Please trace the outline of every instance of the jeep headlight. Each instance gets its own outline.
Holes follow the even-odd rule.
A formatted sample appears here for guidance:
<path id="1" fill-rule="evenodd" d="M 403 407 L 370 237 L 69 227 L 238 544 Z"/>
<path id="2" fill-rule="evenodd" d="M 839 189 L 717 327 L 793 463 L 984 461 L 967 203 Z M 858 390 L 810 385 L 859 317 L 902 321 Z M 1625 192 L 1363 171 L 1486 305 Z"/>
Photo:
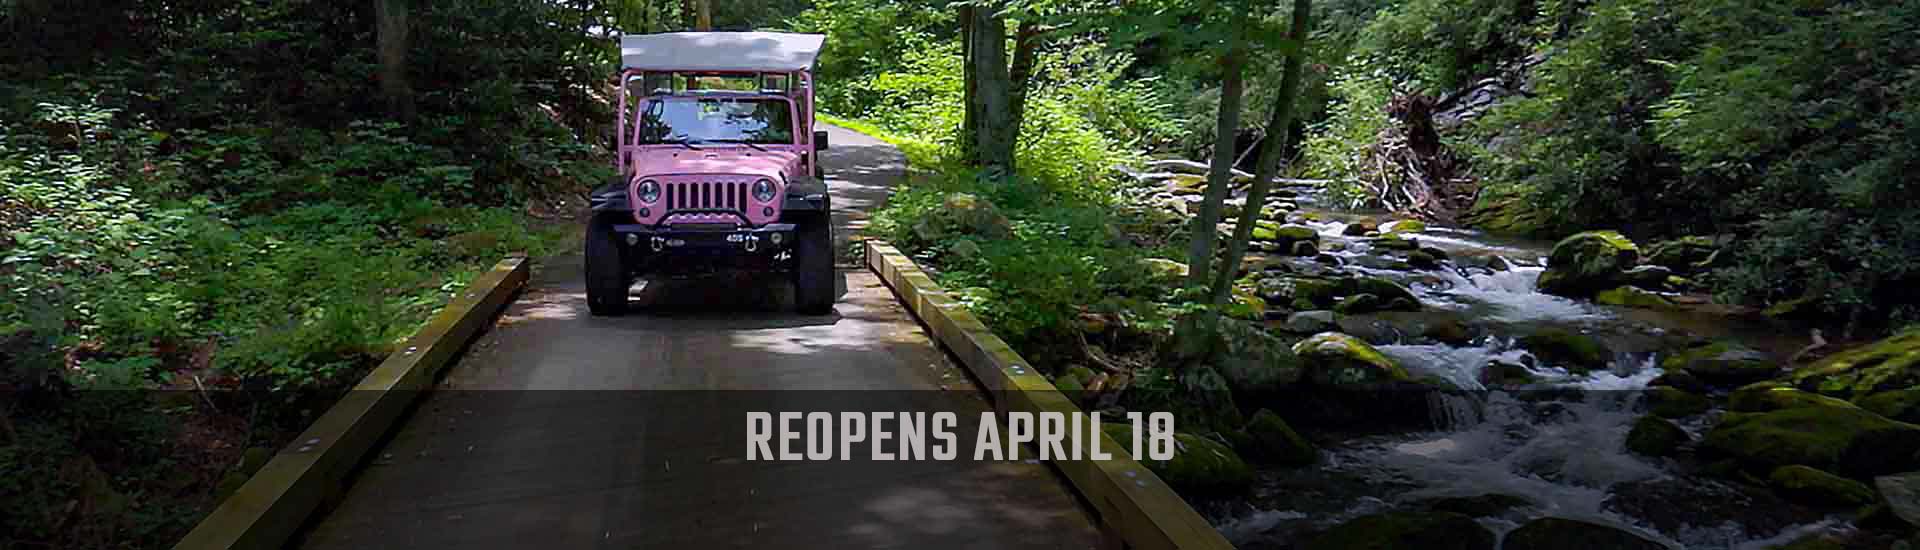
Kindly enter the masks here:
<path id="1" fill-rule="evenodd" d="M 756 199 L 761 202 L 771 202 L 775 197 L 775 191 L 773 182 L 764 178 L 755 182 L 753 188 L 753 194 Z"/>
<path id="2" fill-rule="evenodd" d="M 640 183 L 637 192 L 639 200 L 644 203 L 651 204 L 657 202 L 660 197 L 660 187 L 657 182 L 650 180 L 645 180 Z"/>

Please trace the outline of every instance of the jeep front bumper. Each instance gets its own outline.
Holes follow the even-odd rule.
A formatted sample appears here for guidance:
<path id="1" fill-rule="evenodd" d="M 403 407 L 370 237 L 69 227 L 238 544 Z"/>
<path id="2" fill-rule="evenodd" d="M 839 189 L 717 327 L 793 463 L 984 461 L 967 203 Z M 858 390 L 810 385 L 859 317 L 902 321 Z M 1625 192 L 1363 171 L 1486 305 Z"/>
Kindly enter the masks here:
<path id="1" fill-rule="evenodd" d="M 791 248 L 795 235 L 796 224 L 775 223 L 756 227 L 734 226 L 730 224 L 683 224 L 652 226 L 639 224 L 615 224 L 613 229 L 618 239 L 631 249 L 657 255 L 688 255 L 725 256 L 729 255 L 770 256 Z"/>

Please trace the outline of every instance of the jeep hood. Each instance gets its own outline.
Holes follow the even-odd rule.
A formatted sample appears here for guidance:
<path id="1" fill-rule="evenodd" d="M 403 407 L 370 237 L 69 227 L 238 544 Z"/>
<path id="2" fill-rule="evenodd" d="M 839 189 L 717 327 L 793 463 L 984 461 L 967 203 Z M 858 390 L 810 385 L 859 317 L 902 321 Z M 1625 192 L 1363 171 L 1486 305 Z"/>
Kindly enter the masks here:
<path id="1" fill-rule="evenodd" d="M 643 151 L 634 157 L 636 177 L 695 174 L 740 174 L 764 177 L 777 182 L 786 182 L 782 174 L 799 157 L 797 153 L 776 149 L 763 152 L 745 147 L 718 147 L 708 146 L 698 150 L 687 149 Z"/>

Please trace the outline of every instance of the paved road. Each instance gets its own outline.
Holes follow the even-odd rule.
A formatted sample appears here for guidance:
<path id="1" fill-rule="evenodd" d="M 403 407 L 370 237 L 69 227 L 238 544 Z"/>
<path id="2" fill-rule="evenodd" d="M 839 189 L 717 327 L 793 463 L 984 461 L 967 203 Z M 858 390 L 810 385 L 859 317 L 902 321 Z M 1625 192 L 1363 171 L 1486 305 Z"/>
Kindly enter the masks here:
<path id="1" fill-rule="evenodd" d="M 736 277 L 699 281 L 646 282 L 635 289 L 647 312 L 612 319 L 587 316 L 578 255 L 543 261 L 530 288 L 456 365 L 363 471 L 333 512 L 311 526 L 304 541 L 307 548 L 1093 548 L 1099 537 L 1065 484 L 1039 463 L 910 461 L 744 462 L 744 411 L 831 410 L 959 411 L 967 419 L 988 406 L 962 370 L 951 363 L 873 275 L 848 264 L 839 269 L 842 297 L 830 316 L 800 316 L 790 313 L 791 290 L 781 277 Z M 838 240 L 860 228 L 904 170 L 899 151 L 866 136 L 832 127 L 829 167 Z"/>

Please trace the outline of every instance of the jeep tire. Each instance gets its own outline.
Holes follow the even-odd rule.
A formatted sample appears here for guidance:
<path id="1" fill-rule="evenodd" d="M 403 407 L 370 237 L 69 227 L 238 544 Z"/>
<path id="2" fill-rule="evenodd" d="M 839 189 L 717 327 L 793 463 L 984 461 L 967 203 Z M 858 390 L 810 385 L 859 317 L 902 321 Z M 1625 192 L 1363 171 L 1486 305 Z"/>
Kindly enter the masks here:
<path id="1" fill-rule="evenodd" d="M 623 251 L 618 236 L 613 230 L 614 220 L 618 213 L 604 212 L 595 215 L 588 224 L 585 239 L 585 285 L 590 313 L 595 316 L 616 316 L 624 314 L 628 307 L 628 292 L 633 281 L 628 275 L 623 259 Z"/>
<path id="2" fill-rule="evenodd" d="M 830 218 L 823 214 L 818 216 L 810 216 L 804 222 L 797 224 L 793 254 L 794 258 L 793 273 L 795 310 L 804 315 L 820 315 L 830 312 L 835 301 L 834 256 Z"/>

